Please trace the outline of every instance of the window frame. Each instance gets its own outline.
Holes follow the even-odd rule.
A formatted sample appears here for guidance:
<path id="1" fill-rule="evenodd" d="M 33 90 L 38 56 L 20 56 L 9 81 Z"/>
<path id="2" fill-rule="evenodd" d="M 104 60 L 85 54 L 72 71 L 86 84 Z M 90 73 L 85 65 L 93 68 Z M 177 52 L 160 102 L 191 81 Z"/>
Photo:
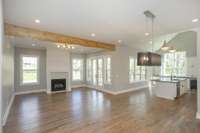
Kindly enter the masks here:
<path id="1" fill-rule="evenodd" d="M 147 81 L 147 68 L 145 66 L 141 66 L 137 66 L 137 59 L 132 56 L 129 56 L 129 82 L 130 84 L 134 83 Z M 133 61 L 133 71 L 131 76 L 131 63 L 130 65 L 131 61 L 130 63 L 131 58 Z M 142 67 L 146 68 L 145 69 L 145 73 L 146 74 L 142 74 Z M 136 71 L 137 67 L 139 67 L 139 73 L 136 73 Z M 143 81 L 142 76 L 143 75 L 144 75 L 145 79 Z M 139 80 L 137 79 L 136 81 L 136 76 L 139 76 Z M 133 80 L 131 80 L 131 77 L 133 77 Z"/>
<path id="2" fill-rule="evenodd" d="M 186 51 L 181 51 L 173 53 L 168 53 L 164 54 L 162 58 L 163 58 L 163 60 L 161 68 L 161 75 L 166 76 L 171 76 L 172 73 L 172 75 L 181 76 L 186 76 L 187 74 L 187 60 Z M 183 61 L 180 63 L 184 63 L 182 62 L 186 63 L 184 64 L 184 68 L 182 68 L 184 72 L 185 73 L 181 74 L 183 72 L 177 72 L 180 71 L 180 67 L 178 67 L 181 59 Z M 172 65 L 174 67 L 172 68 L 167 68 L 171 70 L 170 74 L 167 74 L 166 69 L 167 69 L 166 66 L 167 63 L 166 62 L 167 62 Z M 183 56 L 184 53 L 184 58 L 181 57 L 177 58 L 177 55 L 180 54 L 181 52 Z M 166 59 L 167 57 L 164 56 L 172 56 L 170 57 L 168 57 L 167 61 L 166 61 L 165 57 Z M 171 58 L 171 60 L 169 59 Z M 172 62 L 169 62 L 170 61 Z"/>
<path id="3" fill-rule="evenodd" d="M 40 59 L 38 55 L 29 55 L 21 54 L 20 57 L 20 85 L 22 86 L 26 86 L 39 85 L 40 83 L 40 67 L 39 62 L 40 64 Z M 32 57 L 37 58 L 37 82 L 24 83 L 23 80 L 23 57 Z"/>
<path id="4" fill-rule="evenodd" d="M 82 58 L 72 58 L 72 81 L 76 81 L 74 82 L 79 81 L 83 81 L 83 78 L 84 74 L 83 76 L 84 72 L 83 74 L 84 64 L 84 59 Z M 81 62 L 80 66 L 81 64 L 80 73 L 80 79 L 73 79 L 73 71 L 74 73 L 73 64 L 73 60 L 80 60 Z"/>
<path id="5" fill-rule="evenodd" d="M 87 82 L 91 82 L 92 80 L 92 58 L 87 58 L 86 61 L 86 80 Z M 89 68 L 89 66 L 90 66 L 90 67 Z"/>
<path id="6" fill-rule="evenodd" d="M 112 59 L 111 55 L 106 55 L 106 57 L 105 55 L 103 59 L 104 65 L 104 84 L 111 85 L 112 83 Z M 107 72 L 108 74 L 107 63 L 108 65 L 107 59 L 110 58 L 110 81 L 108 81 Z"/>

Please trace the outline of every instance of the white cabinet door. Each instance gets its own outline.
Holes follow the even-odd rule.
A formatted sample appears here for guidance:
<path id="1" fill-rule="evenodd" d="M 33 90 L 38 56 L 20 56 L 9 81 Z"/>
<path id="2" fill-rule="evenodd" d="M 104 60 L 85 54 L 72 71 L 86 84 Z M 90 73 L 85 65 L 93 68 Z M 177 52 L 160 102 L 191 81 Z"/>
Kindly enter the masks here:
<path id="1" fill-rule="evenodd" d="M 182 95 L 186 93 L 187 91 L 187 86 L 188 88 L 187 84 L 187 80 L 182 80 L 184 81 L 180 81 L 180 95 Z"/>

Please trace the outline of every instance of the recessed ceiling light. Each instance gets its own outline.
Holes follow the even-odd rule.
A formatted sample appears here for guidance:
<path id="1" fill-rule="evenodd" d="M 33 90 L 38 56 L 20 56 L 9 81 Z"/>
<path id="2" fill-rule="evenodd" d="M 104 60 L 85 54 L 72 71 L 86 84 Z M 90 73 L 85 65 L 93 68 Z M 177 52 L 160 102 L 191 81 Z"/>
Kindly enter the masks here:
<path id="1" fill-rule="evenodd" d="M 37 19 L 36 18 L 35 23 L 40 23 L 40 21 L 41 20 Z"/>
<path id="2" fill-rule="evenodd" d="M 122 43 L 122 40 L 118 40 L 118 43 Z"/>
<path id="3" fill-rule="evenodd" d="M 191 21 L 194 23 L 195 23 L 199 21 L 199 20 L 200 19 L 196 18 Z"/>
<path id="4" fill-rule="evenodd" d="M 146 31 L 145 36 L 149 36 L 151 34 L 147 32 Z"/>
<path id="5" fill-rule="evenodd" d="M 94 33 L 92 33 L 91 36 L 94 37 L 97 35 Z"/>

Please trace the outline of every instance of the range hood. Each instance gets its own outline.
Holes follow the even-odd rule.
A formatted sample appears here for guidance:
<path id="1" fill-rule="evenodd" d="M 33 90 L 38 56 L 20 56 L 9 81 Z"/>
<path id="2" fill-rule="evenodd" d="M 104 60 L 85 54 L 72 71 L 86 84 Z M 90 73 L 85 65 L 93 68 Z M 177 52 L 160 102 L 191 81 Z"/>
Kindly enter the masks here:
<path id="1" fill-rule="evenodd" d="M 161 66 L 161 56 L 158 54 L 150 52 L 139 52 L 137 55 L 137 65 L 140 66 Z"/>

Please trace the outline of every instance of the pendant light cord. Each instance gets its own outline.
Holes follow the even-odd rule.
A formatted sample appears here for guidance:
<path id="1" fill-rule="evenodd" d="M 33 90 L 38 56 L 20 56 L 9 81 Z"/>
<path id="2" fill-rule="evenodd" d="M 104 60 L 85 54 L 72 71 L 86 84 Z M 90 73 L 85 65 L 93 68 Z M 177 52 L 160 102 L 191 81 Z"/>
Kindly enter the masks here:
<path id="1" fill-rule="evenodd" d="M 154 52 L 154 18 L 152 16 L 151 20 L 152 18 L 152 30 L 151 28 L 152 32 L 152 52 Z"/>

